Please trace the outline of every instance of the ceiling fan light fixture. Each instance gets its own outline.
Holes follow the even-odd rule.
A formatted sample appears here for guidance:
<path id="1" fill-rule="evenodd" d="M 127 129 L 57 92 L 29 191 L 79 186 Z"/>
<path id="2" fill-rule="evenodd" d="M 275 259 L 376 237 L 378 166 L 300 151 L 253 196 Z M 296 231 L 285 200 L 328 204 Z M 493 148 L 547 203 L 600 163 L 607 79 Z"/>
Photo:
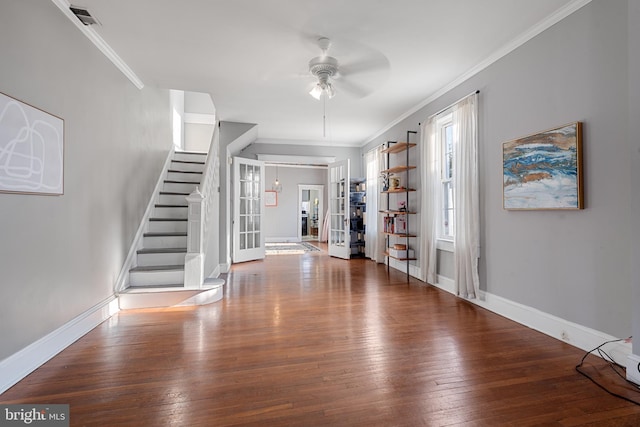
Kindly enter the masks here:
<path id="1" fill-rule="evenodd" d="M 309 93 L 312 97 L 318 100 L 321 98 L 323 90 L 320 84 L 320 82 L 313 87 Z"/>

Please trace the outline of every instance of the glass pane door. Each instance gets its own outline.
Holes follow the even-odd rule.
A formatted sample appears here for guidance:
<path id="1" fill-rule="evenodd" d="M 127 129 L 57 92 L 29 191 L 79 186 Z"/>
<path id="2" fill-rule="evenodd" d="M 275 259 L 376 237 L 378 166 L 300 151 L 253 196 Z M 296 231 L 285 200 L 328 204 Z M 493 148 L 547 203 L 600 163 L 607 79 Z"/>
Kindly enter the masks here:
<path id="1" fill-rule="evenodd" d="M 329 165 L 329 205 L 330 213 L 329 236 L 329 255 L 346 259 L 350 259 L 350 240 L 348 223 L 349 199 L 350 164 L 348 159 L 343 161 L 334 163 Z"/>
<path id="2" fill-rule="evenodd" d="M 264 167 L 263 162 L 242 158 L 234 157 L 234 219 L 233 262 L 241 262 L 265 258 L 264 239 L 264 234 L 261 229 L 263 221 Z"/>

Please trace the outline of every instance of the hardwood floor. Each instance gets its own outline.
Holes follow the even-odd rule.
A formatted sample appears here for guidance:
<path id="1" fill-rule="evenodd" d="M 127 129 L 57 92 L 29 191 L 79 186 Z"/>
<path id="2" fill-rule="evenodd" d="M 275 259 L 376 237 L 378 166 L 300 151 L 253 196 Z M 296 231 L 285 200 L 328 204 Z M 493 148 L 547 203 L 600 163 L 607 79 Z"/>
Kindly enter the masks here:
<path id="1" fill-rule="evenodd" d="M 573 370 L 584 352 L 496 315 L 418 281 L 406 282 L 406 276 L 365 260 L 339 261 L 317 252 L 299 256 L 270 256 L 264 261 L 235 265 L 229 276 L 223 301 L 197 308 L 129 311 L 117 314 L 0 396 L 0 403 L 70 403 L 71 425 L 114 426 L 221 426 L 244 425 L 269 426 L 427 426 L 640 425 L 640 407 L 609 395 Z"/>

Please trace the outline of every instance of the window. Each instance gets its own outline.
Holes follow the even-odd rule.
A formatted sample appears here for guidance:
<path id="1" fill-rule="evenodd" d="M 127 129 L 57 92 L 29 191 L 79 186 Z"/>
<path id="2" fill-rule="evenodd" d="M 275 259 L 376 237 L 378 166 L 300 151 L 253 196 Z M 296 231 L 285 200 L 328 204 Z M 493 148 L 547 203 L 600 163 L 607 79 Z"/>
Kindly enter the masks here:
<path id="1" fill-rule="evenodd" d="M 454 154 L 453 131 L 452 114 L 450 113 L 438 119 L 437 126 L 437 140 L 440 145 L 439 149 L 440 157 L 440 194 L 442 211 L 439 213 L 438 224 L 438 238 L 446 240 L 453 240 L 455 235 L 454 198 Z"/>

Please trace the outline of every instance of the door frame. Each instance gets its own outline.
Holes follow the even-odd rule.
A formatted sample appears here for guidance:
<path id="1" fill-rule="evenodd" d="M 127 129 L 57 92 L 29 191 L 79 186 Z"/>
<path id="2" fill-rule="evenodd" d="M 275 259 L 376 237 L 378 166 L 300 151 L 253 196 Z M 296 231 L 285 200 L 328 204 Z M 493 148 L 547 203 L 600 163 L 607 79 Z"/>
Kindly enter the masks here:
<path id="1" fill-rule="evenodd" d="M 305 190 L 313 190 L 319 192 L 318 203 L 318 241 L 320 241 L 323 227 L 324 223 L 324 190 L 325 186 L 317 184 L 298 184 L 298 197 L 297 210 L 298 210 L 296 215 L 297 219 L 297 235 L 298 241 L 302 241 L 302 223 L 301 214 L 299 210 L 302 203 L 302 192 Z"/>

